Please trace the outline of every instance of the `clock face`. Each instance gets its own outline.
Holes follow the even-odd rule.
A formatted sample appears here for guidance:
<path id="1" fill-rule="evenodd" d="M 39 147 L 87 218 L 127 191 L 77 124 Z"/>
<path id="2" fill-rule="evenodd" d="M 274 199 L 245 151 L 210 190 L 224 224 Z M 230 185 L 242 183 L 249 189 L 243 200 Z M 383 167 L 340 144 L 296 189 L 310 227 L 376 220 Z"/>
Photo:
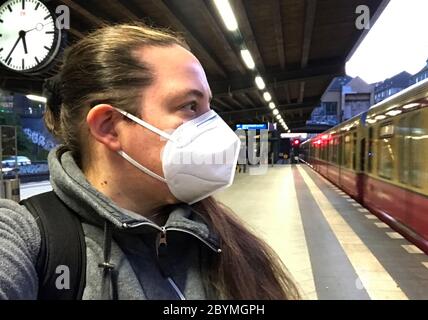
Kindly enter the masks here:
<path id="1" fill-rule="evenodd" d="M 0 62 L 6 67 L 13 70 L 23 72 L 29 72 L 38 70 L 44 67 L 54 59 L 59 50 L 60 38 L 60 30 L 55 27 L 55 18 L 44 4 L 37 0 L 8 0 L 0 8 Z"/>

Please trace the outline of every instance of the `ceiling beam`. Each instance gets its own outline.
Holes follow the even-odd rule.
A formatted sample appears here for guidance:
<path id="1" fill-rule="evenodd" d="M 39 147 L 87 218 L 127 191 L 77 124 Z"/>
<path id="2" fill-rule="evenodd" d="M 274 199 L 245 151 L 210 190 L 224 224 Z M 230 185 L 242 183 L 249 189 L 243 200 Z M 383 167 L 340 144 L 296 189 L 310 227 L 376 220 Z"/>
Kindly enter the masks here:
<path id="1" fill-rule="evenodd" d="M 306 84 L 305 81 L 302 81 L 300 82 L 299 91 L 298 101 L 300 104 L 303 100 L 304 99 L 305 85 Z"/>
<path id="2" fill-rule="evenodd" d="M 132 12 L 122 1 L 114 0 L 109 0 L 107 5 L 111 5 L 113 10 L 117 10 L 118 12 L 122 13 L 124 17 L 127 17 L 123 20 L 134 21 L 140 21 L 141 19 L 141 17 L 139 17 Z"/>
<path id="3" fill-rule="evenodd" d="M 231 106 L 233 110 L 239 110 L 243 109 L 243 105 L 237 100 L 232 96 L 226 96 L 228 97 L 223 97 L 223 101 Z"/>
<path id="4" fill-rule="evenodd" d="M 233 110 L 233 108 L 227 104 L 223 102 L 220 98 L 214 98 L 212 102 L 213 105 L 217 107 L 221 107 L 223 109 L 229 110 Z"/>
<path id="5" fill-rule="evenodd" d="M 301 67 L 302 69 L 307 67 L 310 52 L 313 30 L 313 25 L 314 27 L 317 0 L 306 0 L 305 3 L 306 7 L 305 18 L 303 42 L 302 48 Z M 301 81 L 300 85 L 298 101 L 300 103 L 303 101 L 305 89 L 305 81 Z"/>
<path id="6" fill-rule="evenodd" d="M 269 73 L 265 76 L 265 80 L 267 87 L 272 87 L 284 85 L 290 82 L 296 82 L 322 78 L 325 77 L 332 77 L 344 74 L 344 65 L 342 61 L 333 61 L 333 63 L 322 63 L 315 65 L 315 64 L 303 69 L 292 70 Z M 254 91 L 254 81 L 253 77 L 240 77 L 231 79 L 227 81 L 211 81 L 210 86 L 214 96 L 219 97 L 242 93 L 245 92 Z"/>
<path id="7" fill-rule="evenodd" d="M 281 9 L 281 4 L 280 0 L 274 0 L 272 10 L 273 8 L 273 20 L 275 32 L 275 36 L 277 49 L 278 57 L 280 63 L 281 69 L 285 69 L 286 61 L 284 46 L 285 41 L 284 38 L 283 26 L 282 22 Z"/>
<path id="8" fill-rule="evenodd" d="M 302 127 L 293 127 L 289 128 L 294 132 L 298 132 L 315 133 L 321 133 L 333 127 L 334 126 L 322 125 L 315 125 L 317 126 L 311 125 L 307 125 L 304 122 Z"/>
<path id="9" fill-rule="evenodd" d="M 73 28 L 71 28 L 67 31 L 71 34 L 77 38 L 80 39 L 84 38 L 84 34 L 77 30 Z"/>
<path id="10" fill-rule="evenodd" d="M 246 93 L 242 93 L 239 97 L 244 101 L 245 101 L 246 104 L 252 107 L 255 107 L 255 104 L 254 103 Z"/>
<path id="11" fill-rule="evenodd" d="M 251 26 L 243 0 L 230 0 L 231 7 L 232 7 L 236 17 L 239 26 L 239 30 L 240 30 L 245 40 L 245 43 L 250 51 L 256 64 L 258 70 L 264 73 L 265 69 L 263 60 L 259 50 L 259 46 L 258 45 Z"/>
<path id="12" fill-rule="evenodd" d="M 313 32 L 313 28 L 315 20 L 315 16 L 316 10 L 317 0 L 305 0 L 306 8 L 305 19 L 304 30 L 303 43 L 302 47 L 301 68 L 305 68 L 307 66 L 310 52 L 312 38 Z"/>
<path id="13" fill-rule="evenodd" d="M 92 24 L 96 26 L 100 26 L 103 25 L 103 21 L 99 18 L 91 13 L 87 10 L 78 4 L 74 1 L 70 0 L 61 0 L 61 2 L 76 12 L 80 15 L 84 17 Z"/>
<path id="14" fill-rule="evenodd" d="M 218 113 L 224 118 L 232 121 L 250 118 L 254 118 L 260 116 L 271 115 L 271 110 L 265 106 L 261 106 L 256 108 L 247 108 L 240 110 L 228 111 Z M 278 110 L 284 114 L 292 113 L 293 111 L 306 109 L 309 113 L 319 102 L 319 98 L 313 97 L 307 99 L 302 103 L 286 104 L 282 104 L 276 107 Z"/>
<path id="15" fill-rule="evenodd" d="M 291 102 L 290 93 L 289 83 L 286 83 L 284 87 L 285 91 L 286 99 L 288 104 L 292 103 Z"/>
<path id="16" fill-rule="evenodd" d="M 197 39 L 189 26 L 185 25 L 184 19 L 179 19 L 176 13 L 174 13 L 166 3 L 165 1 L 161 0 L 150 0 L 151 4 L 155 6 L 162 11 L 165 16 L 171 24 L 172 27 L 178 31 L 184 32 L 186 40 L 189 44 L 192 47 L 201 54 L 201 58 L 215 67 L 215 68 L 220 75 L 227 78 L 227 73 L 222 65 L 214 55 L 208 50 L 208 46 L 199 39 Z"/>

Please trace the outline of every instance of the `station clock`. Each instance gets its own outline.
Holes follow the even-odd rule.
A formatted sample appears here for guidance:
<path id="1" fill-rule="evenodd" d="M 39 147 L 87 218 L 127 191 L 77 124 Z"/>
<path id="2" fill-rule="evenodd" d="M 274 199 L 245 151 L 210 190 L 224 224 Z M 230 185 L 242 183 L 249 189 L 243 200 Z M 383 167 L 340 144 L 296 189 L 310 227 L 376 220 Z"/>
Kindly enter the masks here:
<path id="1" fill-rule="evenodd" d="M 18 72 L 27 73 L 33 73 L 45 68 L 54 60 L 59 51 L 61 42 L 61 30 L 56 27 L 55 16 L 46 6 L 43 2 L 36 0 L 7 0 L 0 8 L 0 62 L 4 67 Z"/>

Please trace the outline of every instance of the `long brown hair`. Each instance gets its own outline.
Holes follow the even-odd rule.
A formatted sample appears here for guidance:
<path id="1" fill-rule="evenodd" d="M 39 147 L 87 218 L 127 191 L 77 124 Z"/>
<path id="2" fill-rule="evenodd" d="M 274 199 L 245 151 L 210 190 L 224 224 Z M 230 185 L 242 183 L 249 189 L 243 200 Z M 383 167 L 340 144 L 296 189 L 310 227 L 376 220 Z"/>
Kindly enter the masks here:
<path id="1" fill-rule="evenodd" d="M 48 100 L 48 106 L 45 116 L 45 122 L 48 129 L 67 149 L 71 150 L 78 164 L 82 167 L 89 161 L 86 142 L 89 133 L 85 120 L 85 116 L 91 107 L 99 103 L 108 103 L 138 116 L 138 107 L 142 89 L 152 83 L 153 77 L 149 67 L 135 55 L 135 51 L 145 46 L 165 46 L 178 45 L 189 48 L 181 37 L 168 31 L 154 29 L 141 24 L 123 24 L 111 26 L 105 26 L 97 30 L 67 49 L 61 71 L 56 82 L 60 95 L 52 95 Z M 194 209 L 201 213 L 220 237 L 222 253 L 209 258 L 209 270 L 204 274 L 208 286 L 214 289 L 215 297 L 231 299 L 297 299 L 299 294 L 280 259 L 267 244 L 248 230 L 231 211 L 210 196 L 194 205 Z"/>

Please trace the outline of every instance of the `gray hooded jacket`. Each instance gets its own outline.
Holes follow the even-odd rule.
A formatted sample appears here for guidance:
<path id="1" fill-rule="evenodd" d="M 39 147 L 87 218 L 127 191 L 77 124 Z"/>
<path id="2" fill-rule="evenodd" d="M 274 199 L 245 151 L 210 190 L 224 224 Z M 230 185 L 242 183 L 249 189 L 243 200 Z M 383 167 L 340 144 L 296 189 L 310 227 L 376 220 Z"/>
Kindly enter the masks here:
<path id="1" fill-rule="evenodd" d="M 160 227 L 148 219 L 119 207 L 108 198 L 91 186 L 75 162 L 70 152 L 58 148 L 51 151 L 48 158 L 52 186 L 57 195 L 81 217 L 85 237 L 87 258 L 86 271 L 86 284 L 83 294 L 83 299 L 125 299 L 214 299 L 212 287 L 203 280 L 208 256 L 220 254 L 218 238 L 210 229 L 201 216 L 192 210 L 190 206 L 184 204 L 173 206 L 165 225 Z M 33 217 L 26 208 L 10 200 L 0 200 L 0 299 L 37 299 L 38 279 L 35 268 L 40 246 L 40 231 Z M 110 261 L 115 267 L 117 278 L 106 277 L 99 265 L 105 261 L 105 254 L 110 255 Z M 167 242 L 167 252 L 160 262 L 158 251 L 159 241 Z"/>

